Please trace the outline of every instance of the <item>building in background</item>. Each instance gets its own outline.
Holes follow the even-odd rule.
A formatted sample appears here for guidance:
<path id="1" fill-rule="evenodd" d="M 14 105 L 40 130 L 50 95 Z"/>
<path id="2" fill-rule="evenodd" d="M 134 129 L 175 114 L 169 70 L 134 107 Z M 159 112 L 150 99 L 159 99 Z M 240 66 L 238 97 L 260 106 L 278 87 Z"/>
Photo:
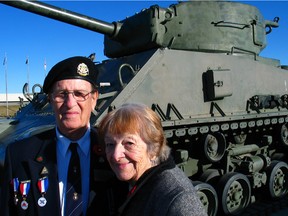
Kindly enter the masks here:
<path id="1" fill-rule="evenodd" d="M 8 105 L 21 105 L 21 103 L 26 103 L 29 101 L 24 97 L 23 93 L 11 93 L 7 95 L 8 103 Z M 2 93 L 0 93 L 0 106 L 6 106 L 7 101 L 6 100 L 6 94 Z"/>

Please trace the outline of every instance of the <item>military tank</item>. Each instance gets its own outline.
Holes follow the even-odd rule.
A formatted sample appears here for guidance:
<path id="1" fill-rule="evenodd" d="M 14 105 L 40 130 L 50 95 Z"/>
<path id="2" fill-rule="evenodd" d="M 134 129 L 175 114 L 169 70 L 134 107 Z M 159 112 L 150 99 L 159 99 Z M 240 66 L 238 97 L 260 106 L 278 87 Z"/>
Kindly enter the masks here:
<path id="1" fill-rule="evenodd" d="M 88 29 L 104 34 L 104 53 L 110 59 L 95 64 L 100 73 L 98 79 L 100 96 L 90 123 L 96 126 L 106 113 L 125 103 L 132 102 L 140 102 L 149 106 L 160 116 L 164 130 L 174 158 L 177 164 L 192 181 L 208 215 L 238 215 L 254 203 L 261 202 L 265 199 L 277 200 L 286 196 L 288 191 L 288 167 L 287 162 L 288 140 L 288 113 L 287 66 L 282 66 L 279 60 L 260 57 L 260 52 L 267 46 L 266 35 L 279 25 L 277 16 L 273 21 L 266 20 L 255 6 L 235 2 L 201 1 L 180 2 L 165 8 L 155 5 L 119 22 L 109 23 L 39 2 L 23 1 L 6 1 L 2 3 Z M 9 128 L 0 135 L 2 150 L 15 139 L 20 139 L 51 127 L 54 123 L 52 110 L 47 101 L 46 95 L 41 90 L 30 95 L 23 88 L 24 94 L 32 102 L 20 110 Z M 31 127 L 31 131 L 27 131 L 27 127 Z M 13 132 L 16 136 L 10 136 Z"/>

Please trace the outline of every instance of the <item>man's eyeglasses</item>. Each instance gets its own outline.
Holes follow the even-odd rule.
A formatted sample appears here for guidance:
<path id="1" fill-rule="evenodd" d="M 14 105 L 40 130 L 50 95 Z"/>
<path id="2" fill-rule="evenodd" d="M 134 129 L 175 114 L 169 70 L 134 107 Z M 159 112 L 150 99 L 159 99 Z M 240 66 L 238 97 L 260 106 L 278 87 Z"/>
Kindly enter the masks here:
<path id="1" fill-rule="evenodd" d="M 70 93 L 71 94 L 72 94 L 74 99 L 78 102 L 82 102 L 88 99 L 89 98 L 89 94 L 95 92 L 93 91 L 89 92 L 85 91 L 57 91 L 59 92 L 54 92 L 51 94 L 52 96 L 53 101 L 58 102 L 64 102 Z"/>

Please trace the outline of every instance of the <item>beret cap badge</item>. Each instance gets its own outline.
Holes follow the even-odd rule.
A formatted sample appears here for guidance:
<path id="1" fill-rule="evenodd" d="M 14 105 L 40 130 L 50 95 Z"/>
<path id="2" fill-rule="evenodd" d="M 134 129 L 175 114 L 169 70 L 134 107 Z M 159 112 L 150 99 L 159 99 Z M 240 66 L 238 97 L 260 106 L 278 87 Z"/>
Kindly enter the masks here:
<path id="1" fill-rule="evenodd" d="M 77 73 L 81 76 L 85 76 L 89 75 L 89 71 L 88 66 L 84 63 L 80 63 L 77 68 Z"/>
<path id="2" fill-rule="evenodd" d="M 96 88 L 97 88 L 97 79 L 98 71 L 94 63 L 91 59 L 85 57 L 79 56 L 75 56 L 63 60 L 59 62 L 51 68 L 51 69 L 45 78 L 43 86 L 43 92 L 47 94 L 51 92 L 53 85 L 55 82 L 67 79 L 80 79 L 85 80 L 89 82 Z"/>

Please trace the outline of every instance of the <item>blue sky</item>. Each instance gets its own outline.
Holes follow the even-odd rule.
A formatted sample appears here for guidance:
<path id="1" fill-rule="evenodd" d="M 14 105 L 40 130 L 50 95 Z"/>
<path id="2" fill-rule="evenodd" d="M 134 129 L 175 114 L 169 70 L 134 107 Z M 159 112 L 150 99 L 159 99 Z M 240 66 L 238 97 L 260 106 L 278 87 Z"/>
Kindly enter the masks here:
<path id="1" fill-rule="evenodd" d="M 21 93 L 24 83 L 29 82 L 31 89 L 34 84 L 42 84 L 45 76 L 54 64 L 63 59 L 68 57 L 77 55 L 86 56 L 94 52 L 96 53 L 96 61 L 101 61 L 107 59 L 103 53 L 103 35 L 74 26 L 4 5 L 0 3 L 1 34 L 0 37 L 0 62 L 3 62 L 6 54 L 7 60 L 6 65 L 0 64 L 0 93 L 6 93 L 6 82 L 8 93 Z M 176 1 L 102 1 L 69 1 L 45 1 L 46 3 L 73 11 L 108 22 L 119 21 L 140 11 L 144 8 L 149 8 L 150 5 L 156 4 L 165 8 Z M 261 52 L 261 56 L 279 59 L 282 65 L 288 65 L 288 44 L 287 40 L 288 36 L 288 1 L 243 1 L 242 2 L 256 6 L 261 12 L 265 20 L 273 20 L 276 16 L 280 17 L 279 28 L 274 28 L 272 32 L 267 37 L 268 46 Z M 30 64 L 25 64 L 28 57 Z M 46 61 L 46 70 L 43 68 Z"/>

